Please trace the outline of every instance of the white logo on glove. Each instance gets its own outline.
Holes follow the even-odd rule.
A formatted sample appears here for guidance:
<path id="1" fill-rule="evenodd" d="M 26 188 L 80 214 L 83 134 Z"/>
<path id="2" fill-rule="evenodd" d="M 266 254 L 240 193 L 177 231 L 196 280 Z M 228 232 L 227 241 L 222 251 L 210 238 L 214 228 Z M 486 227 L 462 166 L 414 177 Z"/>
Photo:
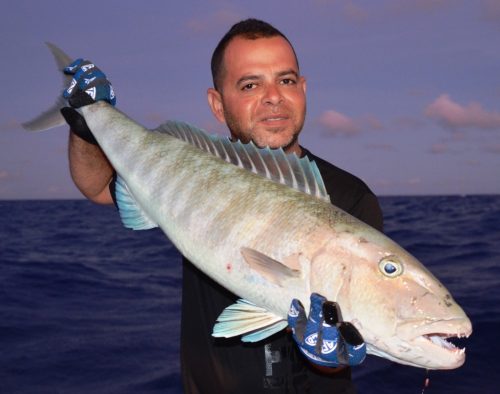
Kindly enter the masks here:
<path id="1" fill-rule="evenodd" d="M 85 89 L 85 93 L 87 93 L 91 98 L 95 100 L 96 94 L 96 87 L 91 87 L 93 88 L 90 88 L 86 90 Z"/>
<path id="2" fill-rule="evenodd" d="M 290 307 L 288 314 L 289 316 L 294 318 L 299 316 L 299 311 L 295 308 L 293 304 Z M 115 97 L 114 96 L 114 93 L 111 87 L 111 98 Z"/>
<path id="3" fill-rule="evenodd" d="M 85 72 L 95 67 L 95 65 L 91 63 L 86 65 L 81 66 L 82 71 Z"/>
<path id="4" fill-rule="evenodd" d="M 112 101 L 115 97 L 115 94 L 113 89 L 111 85 L 110 86 L 110 98 Z"/>
<path id="5" fill-rule="evenodd" d="M 88 78 L 84 78 L 84 82 L 87 86 L 89 84 L 97 78 L 95 77 L 93 77 L 89 79 Z"/>
<path id="6" fill-rule="evenodd" d="M 305 338 L 305 343 L 308 344 L 310 346 L 315 346 L 317 342 L 318 334 L 316 333 L 314 333 Z"/>
<path id="7" fill-rule="evenodd" d="M 70 94 L 71 94 L 73 90 L 77 83 L 78 82 L 74 79 L 72 79 L 71 83 L 67 90 L 67 93 Z"/>
<path id="8" fill-rule="evenodd" d="M 324 340 L 322 346 L 321 353 L 323 354 L 327 354 L 331 353 L 336 350 L 337 346 L 337 341 L 335 340 Z"/>

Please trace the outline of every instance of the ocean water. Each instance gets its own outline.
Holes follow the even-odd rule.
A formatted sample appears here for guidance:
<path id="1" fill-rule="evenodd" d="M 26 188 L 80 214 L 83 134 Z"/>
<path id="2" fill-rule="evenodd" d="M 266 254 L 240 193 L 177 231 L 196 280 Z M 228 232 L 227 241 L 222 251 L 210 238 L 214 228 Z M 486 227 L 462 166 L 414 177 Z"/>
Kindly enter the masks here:
<path id="1" fill-rule="evenodd" d="M 80 201 L 0 201 L 0 393 L 181 393 L 178 353 L 181 291 L 181 260 L 175 249 L 160 230 L 135 232 L 122 228 L 115 209 Z M 467 359 L 464 367 L 451 371 L 430 371 L 398 365 L 370 355 L 361 367 L 354 368 L 354 379 L 360 393 L 421 393 L 427 376 L 430 382 L 424 393 L 500 393 L 499 355 L 500 311 L 500 196 L 448 197 L 381 197 L 386 233 L 420 259 L 448 288 L 473 321 L 473 335 L 460 345 L 467 346 Z"/>

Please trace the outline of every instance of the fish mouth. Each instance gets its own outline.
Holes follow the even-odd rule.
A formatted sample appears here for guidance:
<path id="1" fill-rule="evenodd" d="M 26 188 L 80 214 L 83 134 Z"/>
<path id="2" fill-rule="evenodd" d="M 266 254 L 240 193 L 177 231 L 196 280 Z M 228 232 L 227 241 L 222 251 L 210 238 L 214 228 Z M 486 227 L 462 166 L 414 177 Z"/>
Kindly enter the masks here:
<path id="1" fill-rule="evenodd" d="M 407 345 L 416 350 L 415 357 L 407 364 L 423 367 L 430 369 L 452 369 L 460 367 L 465 361 L 465 352 L 466 348 L 453 342 L 459 342 L 464 338 L 468 338 L 472 332 L 472 326 L 469 318 L 453 319 L 436 321 L 425 324 L 409 323 L 399 327 L 401 333 L 404 332 L 410 335 L 403 335 L 407 338 Z"/>

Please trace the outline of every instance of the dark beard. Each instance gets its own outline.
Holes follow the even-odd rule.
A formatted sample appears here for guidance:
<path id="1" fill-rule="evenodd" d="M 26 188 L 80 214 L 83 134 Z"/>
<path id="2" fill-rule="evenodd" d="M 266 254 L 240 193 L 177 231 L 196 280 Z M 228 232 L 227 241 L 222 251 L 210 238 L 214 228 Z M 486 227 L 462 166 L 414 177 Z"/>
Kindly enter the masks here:
<path id="1" fill-rule="evenodd" d="M 269 149 L 279 149 L 281 148 L 285 152 L 297 142 L 298 138 L 298 133 L 295 133 L 293 136 L 291 141 L 287 144 L 283 146 L 272 148 Z M 251 141 L 256 147 L 260 149 L 264 149 L 268 147 L 269 146 L 262 146 L 258 145 L 254 140 L 244 141 L 240 140 L 231 136 L 229 138 L 231 142 L 235 142 L 240 141 L 245 144 L 249 143 Z"/>

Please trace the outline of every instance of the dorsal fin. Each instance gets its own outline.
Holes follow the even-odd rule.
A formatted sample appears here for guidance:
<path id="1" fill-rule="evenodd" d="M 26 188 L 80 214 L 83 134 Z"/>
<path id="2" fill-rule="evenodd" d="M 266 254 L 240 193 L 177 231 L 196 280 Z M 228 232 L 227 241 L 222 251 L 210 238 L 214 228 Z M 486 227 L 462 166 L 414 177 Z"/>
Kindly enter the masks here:
<path id="1" fill-rule="evenodd" d="M 295 154 L 286 154 L 282 149 L 258 148 L 252 142 L 245 144 L 239 141 L 233 142 L 227 138 L 208 134 L 202 130 L 183 122 L 169 121 L 153 130 L 161 133 L 165 133 L 189 143 L 228 162 L 277 182 L 314 196 L 330 203 L 328 195 L 318 168 L 315 162 L 310 160 L 306 157 L 300 158 Z"/>

